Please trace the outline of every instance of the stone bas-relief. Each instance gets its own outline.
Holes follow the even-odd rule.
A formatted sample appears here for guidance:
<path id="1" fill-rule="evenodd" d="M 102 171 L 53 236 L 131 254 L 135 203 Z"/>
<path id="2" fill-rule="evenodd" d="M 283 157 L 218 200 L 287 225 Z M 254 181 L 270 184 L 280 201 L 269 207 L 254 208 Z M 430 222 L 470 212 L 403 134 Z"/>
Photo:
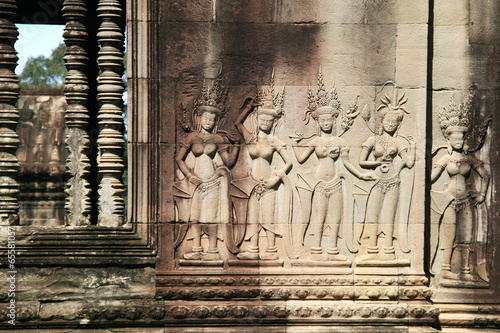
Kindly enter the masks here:
<path id="1" fill-rule="evenodd" d="M 341 322 L 350 318 L 366 322 L 407 318 L 419 323 L 426 323 L 439 314 L 438 308 L 427 314 L 424 309 L 433 293 L 428 286 L 429 281 L 418 265 L 419 252 L 405 242 L 407 235 L 397 228 L 402 216 L 407 229 L 413 192 L 413 164 L 415 160 L 415 144 L 409 134 L 414 132 L 406 128 L 400 133 L 407 97 L 396 89 L 395 98 L 384 97 L 376 113 L 373 137 L 361 118 L 357 103 L 369 104 L 370 98 L 357 89 L 326 87 L 321 71 L 313 87 L 307 89 L 307 81 L 300 88 L 284 85 L 271 74 L 271 83 L 263 86 L 259 81 L 257 93 L 252 85 L 231 87 L 225 107 L 226 131 L 234 126 L 242 141 L 239 152 L 237 141 L 222 133 L 218 115 L 195 106 L 193 113 L 201 122 L 176 147 L 177 174 L 179 178 L 173 188 L 177 210 L 177 224 L 164 223 L 164 227 L 175 242 L 175 249 L 164 246 L 171 256 L 166 269 L 157 275 L 156 297 L 175 310 L 174 316 L 178 322 L 203 319 L 210 322 L 211 315 L 226 321 L 247 318 L 249 314 L 258 318 L 293 318 L 293 312 L 300 320 L 333 318 Z M 215 176 L 219 181 L 210 202 L 203 203 L 203 191 L 196 200 L 197 187 Z M 393 220 L 372 220 L 375 230 L 367 228 L 370 205 L 375 207 L 371 214 L 394 212 Z M 375 256 L 365 252 L 372 238 L 380 248 Z M 375 101 L 389 89 L 384 85 L 370 97 Z M 363 116 L 370 125 L 367 112 L 371 108 L 365 105 Z M 223 304 L 231 304 L 234 313 L 223 309 Z M 344 96 L 351 96 L 351 103 L 342 104 Z M 386 185 L 400 182 L 405 189 Z M 226 170 L 223 176 L 218 176 L 217 168 Z M 208 137 L 213 139 L 204 142 L 190 143 Z M 190 130 L 192 126 L 183 121 L 183 128 Z M 353 307 L 358 301 L 367 305 Z M 196 301 L 197 310 L 189 311 Z M 280 309 L 292 309 L 289 315 Z M 385 139 L 385 145 L 375 141 Z M 268 303 L 272 311 L 264 310 Z M 356 162 L 361 152 L 361 163 Z M 223 154 L 233 155 L 229 160 Z M 199 185 L 192 182 L 200 178 Z M 382 306 L 376 302 L 390 304 Z"/>
<path id="2" fill-rule="evenodd" d="M 44 90 L 39 90 L 25 91 L 17 104 L 20 111 L 20 118 L 17 130 L 20 140 L 20 146 L 17 152 L 17 156 L 20 164 L 22 173 L 36 173 L 44 172 L 48 174 L 61 174 L 64 169 L 64 163 L 67 153 L 64 147 L 64 140 L 66 129 L 64 118 L 64 111 L 66 103 L 62 95 L 62 91 Z"/>
<path id="3" fill-rule="evenodd" d="M 218 130 L 220 121 L 229 112 L 226 104 L 227 92 L 222 83 L 222 72 L 210 87 L 205 83 L 193 108 L 191 125 L 187 121 L 187 112 L 184 107 L 183 129 L 189 132 L 180 145 L 176 157 L 180 180 L 173 184 L 178 222 L 189 222 L 177 226 L 176 247 L 183 243 L 190 249 L 178 254 L 180 265 L 194 266 L 255 265 L 261 260 L 268 262 L 266 266 L 283 266 L 284 260 L 289 261 L 292 266 L 322 266 L 321 262 L 331 262 L 335 266 L 351 266 L 350 253 L 340 253 L 337 240 L 342 237 L 349 252 L 356 252 L 354 241 L 361 243 L 366 250 L 356 254 L 358 266 L 410 266 L 410 260 L 397 258 L 394 241 L 397 237 L 401 252 L 408 253 L 407 235 L 414 176 L 412 170 L 415 160 L 415 143 L 412 137 L 399 133 L 408 98 L 394 87 L 394 98 L 388 97 L 386 84 L 381 88 L 385 95 L 376 110 L 375 125 L 370 124 L 370 108 L 366 105 L 363 111 L 363 117 L 368 127 L 375 135 L 363 141 L 358 167 L 350 160 L 348 143 L 342 137 L 354 124 L 355 118 L 359 115 L 357 100 L 345 110 L 341 105 L 335 86 L 328 92 L 320 70 L 317 90 L 309 89 L 306 96 L 308 105 L 304 120 L 307 126 L 311 118 L 316 122 L 317 133 L 307 137 L 291 128 L 286 128 L 293 143 L 293 149 L 298 165 L 305 164 L 314 154 L 316 163 L 312 167 L 300 168 L 295 174 L 295 189 L 289 177 L 293 162 L 286 145 L 278 136 L 278 130 L 283 123 L 285 108 L 285 90 L 275 93 L 273 72 L 270 85 L 258 91 L 256 97 L 247 97 L 233 124 L 244 142 L 248 159 L 236 163 L 239 151 L 239 142 L 229 132 Z M 224 239 L 229 253 L 221 257 L 218 243 Z M 363 222 L 360 234 L 356 234 L 354 223 Z M 341 134 L 337 136 L 337 119 L 341 114 Z M 202 245 L 203 234 L 209 239 L 206 251 Z M 285 257 L 280 257 L 279 247 L 283 248 Z M 232 177 L 236 171 L 245 177 Z M 355 216 L 362 216 L 358 222 Z"/>
<path id="4" fill-rule="evenodd" d="M 295 143 L 293 149 L 298 162 L 302 164 L 314 153 L 318 161 L 317 168 L 313 172 L 299 173 L 296 187 L 300 197 L 304 226 L 310 230 L 304 232 L 304 239 L 308 231 L 313 237 L 309 255 L 313 261 L 348 261 L 347 256 L 339 253 L 337 244 L 341 223 L 350 227 L 345 229 L 346 236 L 352 235 L 352 197 L 348 195 L 344 199 L 344 193 L 350 194 L 352 185 L 349 177 L 337 170 L 336 161 L 340 160 L 348 171 L 358 178 L 365 180 L 372 180 L 373 176 L 358 171 L 349 160 L 349 148 L 344 139 L 336 135 L 336 121 L 340 113 L 342 113 L 342 125 L 344 132 L 349 129 L 355 117 L 359 114 L 356 104 L 350 106 L 347 112 L 342 109 L 335 87 L 329 93 L 324 86 L 322 73 L 320 71 L 318 79 L 318 88 L 315 93 L 309 88 L 308 95 L 309 103 L 305 119 L 307 124 L 312 116 L 317 125 L 318 133 L 307 143 L 298 145 L 305 138 L 302 133 L 290 136 Z M 323 251 L 322 240 L 323 232 L 330 228 L 329 242 L 325 255 Z M 352 236 L 346 238 L 352 240 Z M 348 241 L 348 247 L 352 247 Z"/>
<path id="5" fill-rule="evenodd" d="M 235 125 L 246 144 L 248 153 L 251 159 L 251 164 L 248 168 L 248 177 L 232 181 L 231 191 L 237 219 L 239 225 L 245 226 L 244 239 L 250 241 L 250 245 L 247 251 L 238 253 L 237 258 L 241 260 L 279 260 L 276 238 L 285 236 L 285 244 L 289 256 L 293 256 L 291 237 L 287 237 L 290 232 L 291 189 L 290 182 L 286 176 L 292 167 L 292 161 L 285 144 L 275 134 L 278 123 L 284 115 L 284 90 L 275 94 L 274 89 L 274 72 L 273 72 L 270 86 L 259 94 L 255 100 L 248 101 L 253 107 L 246 107 L 236 120 Z M 281 208 L 277 206 L 277 191 L 281 183 L 284 188 L 284 195 L 287 199 Z M 262 228 L 266 234 L 267 244 L 265 252 L 259 252 L 259 233 Z M 274 155 L 279 155 L 285 164 L 281 169 L 273 170 L 272 163 Z M 247 118 L 253 111 L 254 128 L 248 128 L 243 124 Z M 278 208 L 283 210 L 282 221 L 278 221 L 277 212 Z M 237 239 L 236 244 L 241 241 Z"/>
<path id="6" fill-rule="evenodd" d="M 400 133 L 407 97 L 395 87 L 393 99 L 385 93 L 392 92 L 386 84 L 377 89 L 382 103 L 371 108 L 376 109 L 375 126 L 370 123 L 368 106 L 364 106 L 363 117 L 375 136 L 369 136 L 369 130 L 359 115 L 358 102 L 368 103 L 369 99 L 357 90 L 348 106 L 342 105 L 343 91 L 337 92 L 337 86 L 326 88 L 321 70 L 316 84 L 308 89 L 301 88 L 302 96 L 287 96 L 295 88 L 276 84 L 272 73 L 270 85 L 261 86 L 255 94 L 252 87 L 235 87 L 227 97 L 234 105 L 224 104 L 224 119 L 235 119 L 226 129 L 234 126 L 243 142 L 239 150 L 237 140 L 220 131 L 219 113 L 194 106 L 192 126 L 184 121 L 182 127 L 192 132 L 183 137 L 176 154 L 178 181 L 173 185 L 179 223 L 173 227 L 176 246 L 171 268 L 158 278 L 156 296 L 175 308 L 177 302 L 195 301 L 208 307 L 215 303 L 232 302 L 239 310 L 248 306 L 249 302 L 268 302 L 278 310 L 279 302 L 297 302 L 299 317 L 333 318 L 336 312 L 340 318 L 404 318 L 407 313 L 377 306 L 349 310 L 351 302 L 397 302 L 407 308 L 423 306 L 432 295 L 424 273 L 413 267 L 418 251 L 409 251 L 406 236 L 413 192 L 415 144 L 406 129 Z M 217 188 L 206 203 L 200 186 L 214 178 L 218 179 Z M 186 315 L 185 319 L 209 315 L 205 310 Z M 317 310 L 299 303 L 305 300 L 317 303 Z M 216 95 L 217 82 L 204 89 Z M 230 320 L 231 314 L 220 311 L 215 315 Z M 423 322 L 430 319 L 416 310 L 415 315 Z M 365 135 L 352 135 L 353 129 L 364 130 Z M 365 252 L 371 249 L 371 242 L 375 242 L 376 254 Z M 237 111 L 236 104 L 243 99 L 242 107 Z M 405 230 L 397 228 L 403 219 Z M 224 176 L 220 175 L 219 169 L 225 169 Z M 196 199 L 196 191 L 200 191 L 200 199 Z M 245 317 L 242 310 L 236 316 Z"/>
<path id="7" fill-rule="evenodd" d="M 184 178 L 174 184 L 174 194 L 177 204 L 179 221 L 189 222 L 190 229 L 182 228 L 175 244 L 179 244 L 186 236 L 186 231 L 190 231 L 187 239 L 193 242 L 191 252 L 184 254 L 184 259 L 189 260 L 219 261 L 218 239 L 223 240 L 222 227 L 228 224 L 230 211 L 228 192 L 231 177 L 228 168 L 234 164 L 239 151 L 239 145 L 229 146 L 230 140 L 234 140 L 226 133 L 218 132 L 218 126 L 227 111 L 225 105 L 227 94 L 220 75 L 211 87 L 204 85 L 193 109 L 192 126 L 185 124 L 184 129 L 191 131 L 183 141 L 176 157 L 176 162 Z M 209 241 L 208 249 L 204 251 L 201 240 L 203 234 L 207 234 Z M 189 166 L 186 160 L 190 152 L 194 157 L 194 161 Z M 215 160 L 217 154 L 220 158 L 222 164 Z"/>
<path id="8" fill-rule="evenodd" d="M 370 129 L 375 135 L 367 139 L 362 145 L 362 149 L 359 159 L 359 163 L 362 168 L 374 170 L 375 180 L 371 182 L 358 182 L 356 185 L 359 190 L 367 194 L 366 205 L 362 204 L 359 206 L 364 207 L 364 224 L 361 239 L 368 239 L 366 254 L 359 257 L 359 262 L 374 261 L 396 261 L 396 253 L 393 241 L 397 236 L 402 252 L 410 252 L 406 245 L 408 223 L 413 185 L 413 174 L 411 170 L 414 166 L 416 149 L 415 142 L 412 136 L 404 135 L 399 132 L 405 113 L 410 113 L 404 106 L 408 100 L 404 93 L 399 96 L 394 83 L 394 94 L 392 98 L 386 93 L 377 109 L 376 126 L 373 130 L 370 125 L 370 112 L 364 112 L 363 117 Z M 369 159 L 370 154 L 373 154 L 374 160 Z M 379 244 L 383 236 L 383 247 Z"/>
<path id="9" fill-rule="evenodd" d="M 20 173 L 18 180 L 20 187 L 19 201 L 20 207 L 19 211 L 20 225 L 27 225 L 55 226 L 64 224 L 64 185 L 65 161 L 68 154 L 64 144 L 67 129 L 64 118 L 64 112 L 66 105 L 62 90 L 27 89 L 21 94 L 17 105 L 20 115 L 19 123 L 16 129 L 20 140 L 20 145 L 17 151 L 17 156 L 20 166 Z"/>
<path id="10" fill-rule="evenodd" d="M 434 149 L 435 154 L 441 148 L 445 148 L 445 154 L 435 160 L 431 176 L 431 182 L 435 183 L 439 178 L 448 175 L 449 179 L 444 190 L 439 190 L 434 185 L 431 194 L 432 224 L 431 236 L 432 258 L 431 265 L 438 266 L 437 258 L 441 257 L 440 267 L 435 267 L 437 276 L 440 277 L 440 285 L 450 287 L 485 287 L 489 281 L 486 266 L 486 240 L 488 219 L 485 202 L 490 180 L 489 173 L 484 166 L 483 162 L 473 156 L 473 152 L 478 152 L 483 144 L 490 119 L 479 130 L 478 147 L 470 148 L 465 140 L 472 135 L 470 118 L 475 106 L 475 88 L 471 87 L 468 101 L 457 105 L 452 98 L 448 107 L 442 107 L 439 113 L 440 127 L 448 145 Z M 476 187 L 470 188 L 474 172 L 480 178 L 473 182 Z M 471 251 L 476 253 L 471 257 Z"/>
<path id="11" fill-rule="evenodd" d="M 447 212 L 431 222 L 431 191 L 449 191 L 450 179 L 448 165 L 431 185 L 432 164 L 450 152 L 441 148 L 433 158 L 430 147 L 448 143 L 440 131 L 437 107 L 448 105 L 450 95 L 459 95 L 472 80 L 485 87 L 483 115 L 491 116 L 498 108 L 498 73 L 500 48 L 498 44 L 498 1 L 376 1 L 372 0 L 238 1 L 218 0 L 184 1 L 129 0 L 126 9 L 119 0 L 64 0 L 62 16 L 51 6 L 47 24 L 67 22 L 65 31 L 67 76 L 65 84 L 68 126 L 73 127 L 73 160 L 78 167 L 69 172 L 79 180 L 88 180 L 65 194 L 75 205 L 67 226 L 50 227 L 16 225 L 16 263 L 19 267 L 16 289 L 16 329 L 75 327 L 97 331 L 126 326 L 132 330 L 219 331 L 357 331 L 412 332 L 492 330 L 500 326 L 500 286 L 497 282 L 499 224 L 494 203 L 500 201 L 499 193 L 495 192 L 496 166 L 500 162 L 498 129 L 493 125 L 482 148 L 474 152 L 464 147 L 464 154 L 481 161 L 491 176 L 483 203 L 471 207 L 474 222 L 471 245 L 458 236 L 471 219 L 460 218 L 468 209 L 456 210 L 455 233 L 450 262 L 450 277 L 441 278 L 444 250 L 436 243 L 435 276 L 429 274 L 431 236 L 440 234 L 431 230 Z M 277 69 L 276 86 L 286 87 L 286 117 L 274 134 L 288 147 L 293 167 L 286 175 L 292 185 L 292 235 L 306 240 L 291 243 L 298 259 L 287 256 L 285 235 L 276 238 L 278 260 L 242 260 L 236 254 L 247 252 L 251 240 L 244 241 L 247 224 L 240 226 L 231 207 L 225 225 L 217 217 L 217 233 L 227 234 L 217 240 L 218 260 L 209 260 L 210 238 L 202 229 L 202 260 L 193 259 L 193 226 L 176 249 L 174 245 L 178 227 L 199 222 L 175 219 L 173 183 L 186 177 L 174 162 L 185 136 L 177 130 L 181 102 L 189 101 L 189 116 L 202 85 L 202 76 L 223 65 L 227 75 L 229 112 L 211 132 L 232 128 L 240 107 L 256 86 L 267 85 L 272 66 Z M 363 228 L 373 184 L 379 180 L 361 180 L 347 169 L 339 155 L 335 162 L 335 175 L 341 179 L 343 210 L 337 237 L 337 252 L 350 260 L 311 260 L 312 230 L 302 230 L 303 224 L 312 226 L 311 215 L 304 218 L 296 185 L 300 174 L 318 174 L 319 156 L 312 153 L 302 164 L 297 161 L 290 136 L 297 132 L 307 137 L 316 132 L 314 118 L 306 125 L 302 119 L 307 106 L 307 86 L 316 92 L 317 69 L 322 65 L 327 83 L 334 82 L 344 109 L 357 98 L 361 110 L 366 103 L 373 111 L 385 89 L 382 82 L 393 79 L 408 98 L 407 109 L 397 135 L 414 135 L 417 147 L 414 167 L 404 166 L 400 172 L 396 216 L 392 229 L 378 219 L 376 231 L 379 258 L 363 260 L 371 237 Z M 14 105 L 18 89 L 14 70 L 16 66 L 16 22 L 49 9 L 35 1 L 0 0 L 2 17 L 0 61 L 2 84 L 1 187 L 1 214 L 4 224 L 17 224 L 16 146 L 15 125 L 19 123 Z M 123 26 L 126 22 L 129 40 L 128 73 L 128 162 L 128 223 L 101 223 L 98 214 L 123 215 L 120 201 L 123 139 L 121 128 L 120 69 Z M 362 173 L 376 173 L 376 168 L 360 167 L 359 156 L 368 137 L 380 135 L 373 120 L 373 134 L 358 115 L 346 133 L 332 133 L 346 141 L 352 166 Z M 211 160 L 219 167 L 230 170 L 221 179 L 218 192 L 228 191 L 229 208 L 234 199 L 229 195 L 230 183 L 247 176 L 253 165 L 246 144 L 242 144 L 236 165 L 230 169 L 217 152 Z M 282 219 L 286 184 L 278 182 L 274 207 L 278 223 L 288 223 Z M 465 182 L 472 185 L 466 189 L 482 192 L 485 179 L 472 166 Z M 330 224 L 322 233 L 319 258 L 327 258 L 333 229 Z M 399 211 L 408 213 L 408 245 L 399 231 Z M 8 327 L 8 301 L 0 296 L 0 326 Z M 259 226 L 259 253 L 267 254 L 267 232 Z M 411 200 L 405 200 L 406 175 L 415 172 Z M 462 250 L 466 245 L 470 250 L 468 256 L 469 273 L 461 274 Z M 393 232 L 394 259 L 385 251 L 387 234 Z M 269 165 L 281 170 L 285 163 L 275 150 Z M 196 157 L 191 150 L 184 159 L 192 174 Z M 9 285 L 7 269 L 0 273 L 0 290 Z M 193 198 L 186 197 L 187 208 L 178 212 L 190 216 Z M 298 150 L 305 151 L 312 138 L 298 141 Z M 104 132 L 99 135 L 99 153 L 95 144 L 97 125 Z M 470 124 L 478 124 L 479 113 L 471 112 Z M 376 161 L 376 141 L 367 161 Z M 345 217 L 353 202 L 354 220 Z M 250 113 L 243 125 L 253 130 Z M 481 248 L 489 268 L 484 274 Z M 490 219 L 478 218 L 485 207 Z M 399 164 L 401 153 L 390 162 Z M 341 128 L 341 111 L 335 125 Z M 467 140 L 474 137 L 472 125 Z M 330 196 L 340 200 L 339 191 Z M 451 132 L 450 143 L 458 136 Z M 481 281 L 490 275 L 490 284 Z M 410 142 L 403 141 L 410 153 Z M 210 223 L 199 223 L 204 230 Z M 410 203 L 408 211 L 401 204 Z"/>

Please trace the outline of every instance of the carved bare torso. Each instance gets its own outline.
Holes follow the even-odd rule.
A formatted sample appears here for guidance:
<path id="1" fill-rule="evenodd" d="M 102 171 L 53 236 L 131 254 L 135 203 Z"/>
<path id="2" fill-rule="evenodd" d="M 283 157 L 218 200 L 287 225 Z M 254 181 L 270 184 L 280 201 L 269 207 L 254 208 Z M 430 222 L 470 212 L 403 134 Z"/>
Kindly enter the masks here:
<path id="1" fill-rule="evenodd" d="M 215 174 L 216 167 L 214 161 L 215 156 L 220 145 L 225 144 L 223 139 L 219 134 L 204 133 L 196 133 L 189 136 L 186 143 L 191 146 L 191 150 L 195 158 L 195 163 L 193 169 L 193 173 L 202 180 L 207 180 L 213 177 Z"/>
<path id="2" fill-rule="evenodd" d="M 393 137 L 385 134 L 383 134 L 376 137 L 373 147 L 373 155 L 376 161 L 382 162 L 382 164 L 376 167 L 375 172 L 376 175 L 381 178 L 391 178 L 398 175 L 400 170 L 395 169 L 394 160 L 406 147 L 402 141 L 398 138 Z"/>
<path id="3" fill-rule="evenodd" d="M 450 182 L 448 186 L 448 190 L 453 196 L 457 197 L 461 197 L 466 195 L 466 179 L 469 177 L 471 169 L 471 165 L 466 156 L 462 155 L 457 158 L 456 156 L 450 155 L 446 166 L 446 170 L 450 177 Z"/>
<path id="4" fill-rule="evenodd" d="M 278 139 L 273 136 L 263 137 L 256 136 L 249 144 L 248 147 L 248 151 L 252 161 L 251 177 L 258 181 L 263 181 L 271 177 L 272 173 L 271 164 L 274 152 L 276 151 L 276 142 Z"/>
<path id="5" fill-rule="evenodd" d="M 311 145 L 314 149 L 316 155 L 318 159 L 318 165 L 316 170 L 316 174 L 320 180 L 327 181 L 334 179 L 336 175 L 336 171 L 335 162 L 340 155 L 341 147 L 345 146 L 344 141 L 337 137 L 325 138 L 321 137 L 317 137 L 311 141 Z"/>

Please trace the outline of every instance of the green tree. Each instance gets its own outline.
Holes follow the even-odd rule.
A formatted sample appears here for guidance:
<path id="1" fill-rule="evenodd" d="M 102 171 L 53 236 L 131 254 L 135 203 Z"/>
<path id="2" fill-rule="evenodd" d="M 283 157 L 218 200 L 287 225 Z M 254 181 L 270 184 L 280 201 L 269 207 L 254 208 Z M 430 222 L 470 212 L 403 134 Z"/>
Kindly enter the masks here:
<path id="1" fill-rule="evenodd" d="M 64 43 L 60 43 L 52 52 L 51 56 L 48 58 L 44 56 L 33 57 L 29 57 L 23 70 L 19 78 L 21 88 L 63 88 L 66 71 L 63 58 L 66 50 L 66 46 Z"/>

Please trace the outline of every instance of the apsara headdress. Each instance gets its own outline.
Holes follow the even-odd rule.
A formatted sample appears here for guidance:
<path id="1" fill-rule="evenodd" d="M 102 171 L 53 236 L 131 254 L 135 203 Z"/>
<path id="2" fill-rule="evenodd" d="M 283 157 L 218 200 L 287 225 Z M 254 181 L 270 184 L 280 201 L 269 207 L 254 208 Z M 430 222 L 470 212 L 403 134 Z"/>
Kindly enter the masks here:
<path id="1" fill-rule="evenodd" d="M 329 114 L 336 118 L 342 113 L 341 122 L 342 133 L 337 136 L 342 136 L 347 131 L 348 131 L 353 124 L 354 120 L 359 114 L 357 102 L 359 96 L 357 96 L 355 101 L 353 104 L 349 104 L 346 111 L 342 106 L 339 100 L 335 84 L 331 89 L 329 93 L 326 89 L 323 80 L 323 75 L 320 67 L 317 80 L 318 84 L 317 90 L 315 93 L 310 87 L 308 90 L 308 108 L 305 114 L 304 120 L 307 124 L 312 116 L 313 120 L 318 120 L 320 114 Z"/>
<path id="2" fill-rule="evenodd" d="M 445 135 L 455 131 L 459 131 L 464 133 L 468 132 L 470 123 L 469 118 L 470 111 L 472 104 L 472 96 L 470 96 L 468 100 L 465 102 L 457 105 L 452 96 L 448 107 L 443 107 L 439 112 L 440 126 L 442 131 Z"/>
<path id="3" fill-rule="evenodd" d="M 308 108 L 304 119 L 308 124 L 310 116 L 311 117 L 316 120 L 317 120 L 320 114 L 333 114 L 334 118 L 338 116 L 341 110 L 341 106 L 335 86 L 333 86 L 330 92 L 326 91 L 323 79 L 323 75 L 320 68 L 318 75 L 318 87 L 315 93 L 310 87 L 308 90 Z"/>
<path id="4" fill-rule="evenodd" d="M 379 119 L 380 125 L 386 115 L 394 115 L 398 117 L 400 124 L 402 120 L 405 113 L 408 114 L 410 113 L 404 105 L 407 103 L 408 99 L 404 92 L 399 96 L 395 83 L 391 81 L 387 81 L 383 86 L 390 84 L 394 85 L 394 91 L 392 99 L 386 92 L 383 97 L 380 98 L 381 104 L 377 107 L 376 111 L 379 112 Z M 379 130 L 381 135 L 382 129 L 381 124 Z"/>
<path id="5" fill-rule="evenodd" d="M 226 114 L 227 110 L 225 104 L 227 97 L 227 90 L 224 86 L 222 75 L 222 69 L 211 87 L 208 86 L 206 78 L 204 79 L 202 88 L 199 96 L 196 100 L 194 107 L 194 112 L 198 115 L 206 111 L 214 113 L 220 118 L 221 118 Z"/>
<path id="6" fill-rule="evenodd" d="M 256 100 L 260 105 L 257 110 L 258 114 L 267 114 L 271 115 L 276 118 L 281 118 L 284 114 L 284 101 L 285 89 L 283 88 L 282 92 L 274 94 L 274 80 L 275 82 L 274 74 L 274 70 L 273 68 L 270 85 L 265 89 L 259 90 L 257 94 Z"/>
<path id="7" fill-rule="evenodd" d="M 404 93 L 399 97 L 398 92 L 395 85 L 392 81 L 388 81 L 383 85 L 392 84 L 394 87 L 394 94 L 392 99 L 386 92 L 380 99 L 382 103 L 377 107 L 376 111 L 380 111 L 386 109 L 390 113 L 394 113 L 402 116 L 402 111 L 407 114 L 409 114 L 409 112 L 403 105 L 407 103 L 408 99 Z"/>

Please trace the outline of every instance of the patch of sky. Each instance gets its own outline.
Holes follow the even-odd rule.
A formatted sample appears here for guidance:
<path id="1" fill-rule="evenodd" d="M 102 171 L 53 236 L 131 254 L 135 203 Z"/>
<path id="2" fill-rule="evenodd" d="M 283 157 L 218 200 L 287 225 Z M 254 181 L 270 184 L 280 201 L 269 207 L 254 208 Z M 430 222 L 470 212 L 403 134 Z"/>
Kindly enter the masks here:
<path id="1" fill-rule="evenodd" d="M 19 30 L 19 35 L 18 40 L 15 45 L 15 47 L 19 57 L 18 64 L 15 71 L 17 75 L 21 74 L 29 57 L 37 57 L 41 55 L 46 57 L 50 57 L 52 52 L 63 40 L 62 36 L 64 29 L 64 25 L 44 25 L 22 24 L 16 24 Z"/>

